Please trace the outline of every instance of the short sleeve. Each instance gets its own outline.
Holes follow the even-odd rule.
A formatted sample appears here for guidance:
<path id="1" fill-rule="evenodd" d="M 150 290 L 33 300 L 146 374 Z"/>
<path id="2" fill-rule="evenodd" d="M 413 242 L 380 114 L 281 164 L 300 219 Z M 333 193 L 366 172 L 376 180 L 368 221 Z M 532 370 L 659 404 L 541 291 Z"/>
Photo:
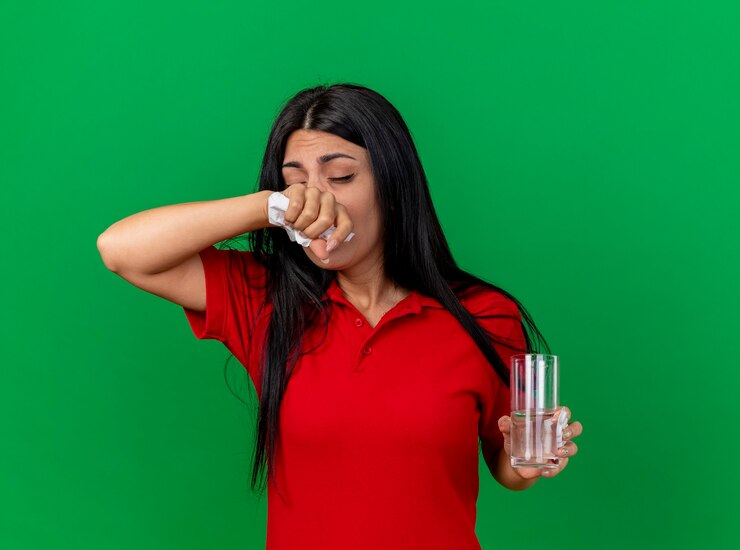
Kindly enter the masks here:
<path id="1" fill-rule="evenodd" d="M 182 307 L 194 336 L 199 339 L 214 339 L 223 343 L 246 368 L 251 371 L 250 358 L 250 344 L 255 332 L 259 315 L 262 309 L 266 294 L 265 279 L 265 267 L 257 262 L 252 252 L 230 249 L 219 249 L 211 246 L 199 252 L 204 271 L 206 290 L 206 310 L 201 312 Z"/>
<path id="2" fill-rule="evenodd" d="M 485 454 L 492 454 L 503 447 L 503 436 L 498 427 L 498 421 L 502 415 L 510 415 L 510 389 L 490 364 L 488 364 L 484 385 L 481 392 L 481 409 L 479 421 L 479 436 Z M 508 345 L 491 340 L 493 345 L 506 367 L 510 372 L 510 360 L 512 355 L 525 352 L 526 344 L 519 309 L 515 302 L 507 300 L 491 306 L 491 308 L 477 315 L 478 322 L 487 330 Z"/>

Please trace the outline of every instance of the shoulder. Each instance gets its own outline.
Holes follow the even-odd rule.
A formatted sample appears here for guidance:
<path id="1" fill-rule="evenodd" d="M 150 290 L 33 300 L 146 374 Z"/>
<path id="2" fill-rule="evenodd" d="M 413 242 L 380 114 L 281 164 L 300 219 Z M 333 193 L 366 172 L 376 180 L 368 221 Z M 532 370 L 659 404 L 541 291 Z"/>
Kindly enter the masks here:
<path id="1" fill-rule="evenodd" d="M 199 253 L 204 262 L 219 264 L 225 268 L 232 270 L 240 271 L 255 276 L 264 276 L 266 269 L 265 260 L 250 250 L 243 250 L 235 248 L 219 248 L 213 245 L 206 248 Z"/>
<path id="2" fill-rule="evenodd" d="M 224 247 L 220 247 L 216 245 L 211 245 L 200 251 L 200 255 L 205 255 L 212 257 L 225 259 L 226 258 L 237 258 L 243 261 L 257 261 L 257 254 L 249 250 L 236 248 Z"/>
<path id="3" fill-rule="evenodd" d="M 518 304 L 511 298 L 505 294 L 497 290 L 482 286 L 475 286 L 467 290 L 459 296 L 460 301 L 465 308 L 475 317 L 512 317 L 519 318 L 520 314 Z"/>
<path id="4" fill-rule="evenodd" d="M 480 287 L 476 290 L 467 293 L 466 297 L 459 298 L 461 302 L 472 315 L 477 323 L 492 337 L 502 339 L 507 347 L 496 349 L 506 354 L 511 354 L 511 349 L 507 346 L 512 345 L 519 351 L 526 349 L 526 341 L 523 330 L 522 320 L 523 318 L 518 303 L 511 297 L 497 290 L 486 287 Z M 494 340 L 494 346 L 500 346 L 502 342 Z"/>
<path id="5" fill-rule="evenodd" d="M 266 293 L 268 284 L 267 269 L 263 258 L 251 251 L 232 248 L 218 248 L 214 244 L 199 252 L 202 260 L 207 282 L 220 285 L 227 286 L 237 293 L 248 293 L 256 299 L 263 298 Z"/>

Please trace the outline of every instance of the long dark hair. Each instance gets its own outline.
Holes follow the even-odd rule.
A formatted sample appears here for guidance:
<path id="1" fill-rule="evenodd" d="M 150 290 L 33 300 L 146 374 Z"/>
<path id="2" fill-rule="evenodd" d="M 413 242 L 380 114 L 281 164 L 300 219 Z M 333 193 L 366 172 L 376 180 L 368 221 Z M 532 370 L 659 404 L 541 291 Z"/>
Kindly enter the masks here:
<path id="1" fill-rule="evenodd" d="M 347 82 L 304 89 L 288 100 L 273 123 L 262 162 L 258 190 L 282 191 L 285 187 L 281 169 L 288 138 L 293 131 L 301 129 L 327 131 L 368 150 L 381 216 L 381 227 L 393 239 L 383 239 L 385 276 L 398 285 L 437 299 L 462 325 L 504 382 L 509 385 L 509 371 L 492 344 L 493 335 L 476 322 L 476 318 L 461 304 L 460 297 L 485 289 L 494 290 L 514 301 L 519 307 L 526 348 L 520 352 L 535 352 L 525 324 L 529 326 L 538 343 L 544 343 L 545 353 L 549 353 L 549 346 L 522 304 L 508 292 L 459 268 L 454 260 L 434 209 L 426 177 L 410 133 L 399 112 L 385 97 L 366 87 Z M 254 492 L 267 467 L 268 478 L 272 478 L 280 405 L 290 375 L 299 357 L 312 350 L 302 350 L 302 336 L 307 327 L 321 317 L 326 329 L 331 312 L 331 301 L 321 301 L 336 272 L 317 267 L 281 227 L 270 227 L 247 234 L 249 246 L 256 260 L 266 268 L 267 300 L 271 301 L 273 308 L 260 359 L 262 379 L 252 470 L 251 487 Z M 510 342 L 500 342 L 511 348 Z"/>

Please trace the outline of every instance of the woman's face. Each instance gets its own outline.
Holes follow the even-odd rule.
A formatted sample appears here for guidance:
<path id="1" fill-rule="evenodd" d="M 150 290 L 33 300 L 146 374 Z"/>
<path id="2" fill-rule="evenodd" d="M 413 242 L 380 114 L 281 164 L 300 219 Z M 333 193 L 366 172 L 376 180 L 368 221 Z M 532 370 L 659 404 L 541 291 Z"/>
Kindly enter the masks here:
<path id="1" fill-rule="evenodd" d="M 354 235 L 351 240 L 341 243 L 331 254 L 329 264 L 322 263 L 309 247 L 302 247 L 310 259 L 321 269 L 343 270 L 367 261 L 374 262 L 382 258 L 380 214 L 375 195 L 375 186 L 367 150 L 336 135 L 322 131 L 301 129 L 293 132 L 288 138 L 282 170 L 286 186 L 301 182 L 309 188 L 316 187 L 321 191 L 331 193 L 337 202 L 345 207 L 352 222 Z M 346 155 L 321 162 L 319 157 L 336 154 Z M 346 180 L 336 179 L 352 176 Z"/>

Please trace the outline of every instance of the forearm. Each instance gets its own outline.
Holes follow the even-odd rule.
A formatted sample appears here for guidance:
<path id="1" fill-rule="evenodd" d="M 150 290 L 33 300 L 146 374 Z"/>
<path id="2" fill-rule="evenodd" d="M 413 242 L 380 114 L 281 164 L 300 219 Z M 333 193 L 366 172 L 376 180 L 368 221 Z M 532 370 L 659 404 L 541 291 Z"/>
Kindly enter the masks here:
<path id="1" fill-rule="evenodd" d="M 509 456 L 503 448 L 497 452 L 492 461 L 494 466 L 491 469 L 491 473 L 498 483 L 510 490 L 517 491 L 526 490 L 535 484 L 539 478 L 527 479 L 522 478 L 511 465 Z"/>
<path id="2" fill-rule="evenodd" d="M 159 207 L 139 212 L 115 222 L 98 237 L 97 245 L 106 266 L 113 271 L 134 270 L 144 273 L 159 273 L 177 265 L 202 249 L 235 236 L 270 226 L 267 216 L 267 198 L 272 191 L 261 191 L 251 194 L 218 200 L 183 203 Z"/>

